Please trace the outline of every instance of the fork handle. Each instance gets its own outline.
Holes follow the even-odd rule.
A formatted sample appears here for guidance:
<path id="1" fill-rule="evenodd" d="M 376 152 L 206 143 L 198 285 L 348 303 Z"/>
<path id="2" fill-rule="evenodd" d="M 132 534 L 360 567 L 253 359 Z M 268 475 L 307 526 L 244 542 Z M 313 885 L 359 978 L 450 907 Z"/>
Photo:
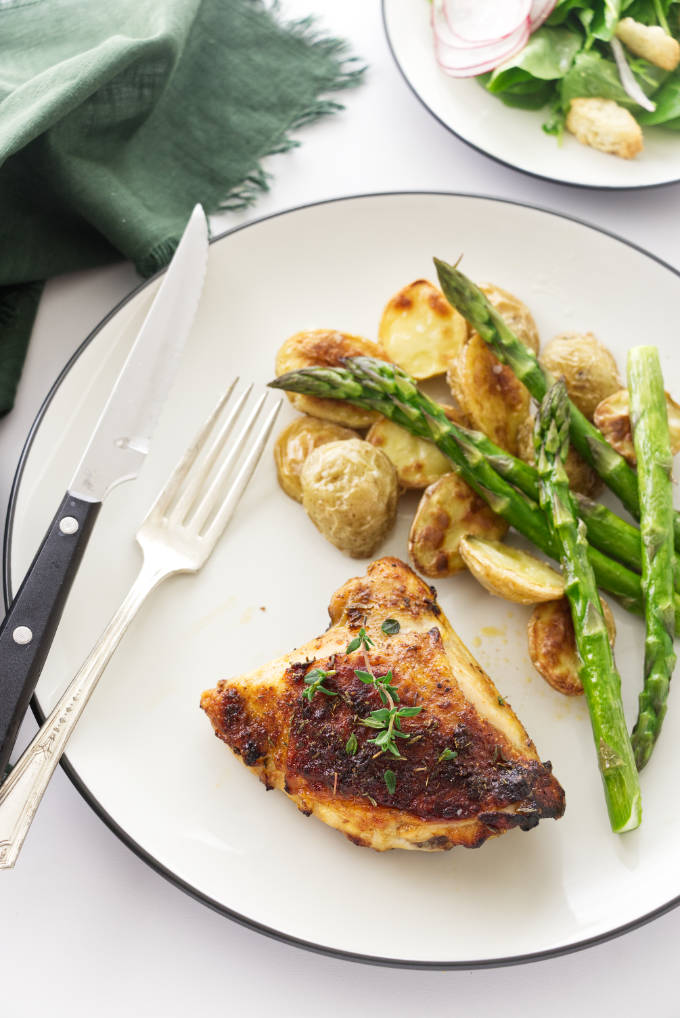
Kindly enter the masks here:
<path id="1" fill-rule="evenodd" d="M 44 723 L 0 788 L 0 869 L 13 867 L 46 788 L 70 737 L 101 675 L 134 617 L 148 595 L 170 572 L 165 569 L 144 563 L 133 585 L 92 650 Z"/>

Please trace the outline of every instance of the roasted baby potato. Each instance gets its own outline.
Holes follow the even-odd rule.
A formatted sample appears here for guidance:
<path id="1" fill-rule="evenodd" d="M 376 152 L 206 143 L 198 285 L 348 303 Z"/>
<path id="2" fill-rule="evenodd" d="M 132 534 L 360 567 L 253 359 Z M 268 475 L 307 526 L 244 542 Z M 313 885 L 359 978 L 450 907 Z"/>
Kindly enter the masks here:
<path id="1" fill-rule="evenodd" d="M 495 443 L 513 454 L 517 454 L 517 432 L 520 425 L 529 415 L 530 398 L 527 389 L 516 377 L 510 368 L 500 363 L 479 334 L 473 333 L 455 360 L 450 363 L 447 377 L 452 393 L 464 414 L 468 417 L 473 427 L 482 431 Z"/>
<path id="2" fill-rule="evenodd" d="M 636 458 L 629 415 L 629 391 L 624 387 L 602 401 L 596 408 L 593 419 L 595 424 L 610 444 L 633 466 L 636 462 Z M 674 455 L 680 451 L 680 407 L 666 392 L 666 400 L 671 449 Z"/>
<path id="3" fill-rule="evenodd" d="M 315 449 L 306 460 L 300 475 L 303 506 L 312 521 L 323 535 L 338 548 L 353 557 L 360 558 L 371 555 L 395 523 L 398 487 L 396 470 L 386 455 L 368 442 L 358 439 L 350 439 L 327 443 Z"/>
<path id="4" fill-rule="evenodd" d="M 489 301 L 500 314 L 514 334 L 528 347 L 538 354 L 540 342 L 537 326 L 531 313 L 526 305 L 518 298 L 511 293 L 491 283 L 484 283 L 479 286 Z"/>
<path id="5" fill-rule="evenodd" d="M 274 446 L 274 454 L 279 483 L 285 493 L 298 502 L 302 502 L 302 491 L 300 475 L 303 466 L 313 449 L 329 442 L 359 438 L 358 434 L 352 430 L 308 415 L 295 419 L 281 432 Z"/>
<path id="6" fill-rule="evenodd" d="M 385 418 L 381 418 L 371 427 L 365 439 L 382 450 L 393 463 L 397 472 L 400 487 L 407 489 L 418 489 L 427 487 L 443 475 L 451 471 L 451 462 L 429 441 L 415 437 L 398 425 Z M 462 414 L 450 407 L 442 407 L 450 420 L 463 425 L 467 423 Z"/>
<path id="7" fill-rule="evenodd" d="M 601 491 L 603 484 L 595 470 L 578 454 L 574 448 L 570 445 L 565 462 L 565 468 L 571 489 L 592 498 Z M 535 453 L 533 439 L 533 433 L 535 418 L 531 415 L 520 426 L 517 433 L 518 456 L 526 462 L 533 465 L 535 461 Z"/>
<path id="8" fill-rule="evenodd" d="M 514 603 L 531 604 L 554 600 L 564 596 L 564 583 L 562 576 L 544 562 L 519 549 L 485 538 L 466 535 L 459 542 L 459 552 L 468 568 L 482 586 L 491 593 Z"/>
<path id="9" fill-rule="evenodd" d="M 466 340 L 468 330 L 466 321 L 446 300 L 440 290 L 428 281 L 420 279 L 405 287 L 390 299 L 383 312 L 379 327 L 378 336 L 387 357 L 417 379 L 423 379 L 443 374 L 450 359 L 456 356 Z"/>
<path id="10" fill-rule="evenodd" d="M 444 577 L 465 569 L 465 564 L 458 550 L 461 539 L 465 534 L 481 534 L 498 540 L 507 532 L 507 523 L 492 511 L 484 501 L 462 480 L 454 473 L 448 473 L 427 488 L 423 494 L 409 533 L 409 552 L 415 568 L 421 573 L 430 577 Z"/>
<path id="11" fill-rule="evenodd" d="M 622 387 L 616 363 L 611 353 L 590 333 L 569 332 L 557 336 L 547 344 L 540 357 L 541 365 L 557 378 L 564 377 L 569 397 L 587 418 L 591 420 L 598 403 Z"/>
<path id="12" fill-rule="evenodd" d="M 369 340 L 337 331 L 320 329 L 297 333 L 285 341 L 277 353 L 275 368 L 277 376 L 293 371 L 313 366 L 338 367 L 342 358 L 363 355 L 382 358 L 383 354 L 379 347 Z M 345 401 L 320 398 L 296 393 L 286 393 L 292 404 L 301 412 L 349 427 L 361 428 L 370 426 L 379 416 L 376 412 L 355 407 Z"/>
<path id="13" fill-rule="evenodd" d="M 528 625 L 529 655 L 534 666 L 541 676 L 557 691 L 570 696 L 583 694 L 583 688 L 579 675 L 579 661 L 570 607 L 566 596 L 560 599 L 537 605 L 532 612 Z M 610 641 L 613 648 L 616 636 L 616 626 L 610 609 L 605 600 L 600 598 Z"/>

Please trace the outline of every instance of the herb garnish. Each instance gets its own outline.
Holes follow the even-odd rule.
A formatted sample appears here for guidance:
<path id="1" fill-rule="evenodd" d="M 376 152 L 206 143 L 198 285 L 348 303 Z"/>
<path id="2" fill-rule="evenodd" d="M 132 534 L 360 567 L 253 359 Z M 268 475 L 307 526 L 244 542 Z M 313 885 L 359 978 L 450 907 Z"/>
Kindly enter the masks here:
<path id="1" fill-rule="evenodd" d="M 326 671 L 316 668 L 310 671 L 304 678 L 304 682 L 307 687 L 302 694 L 310 703 L 317 690 L 328 696 L 337 696 L 339 692 L 328 689 L 322 684 L 327 678 L 336 674 L 336 670 Z"/>
<path id="2" fill-rule="evenodd" d="M 456 758 L 458 756 L 458 752 L 449 748 L 445 748 L 438 758 L 437 762 L 439 762 Z"/>
<path id="3" fill-rule="evenodd" d="M 385 707 L 371 712 L 367 718 L 360 720 L 360 724 L 378 730 L 378 735 L 366 741 L 375 745 L 383 752 L 389 752 L 398 759 L 403 759 L 395 740 L 400 739 L 407 739 L 411 736 L 401 730 L 400 718 L 416 716 L 422 711 L 423 707 L 397 707 L 393 705 L 389 708 Z"/>
<path id="4" fill-rule="evenodd" d="M 364 627 L 361 627 L 358 636 L 351 640 L 347 647 L 346 652 L 348 654 L 352 653 L 363 646 L 367 650 L 374 646 L 374 641 L 368 636 Z"/>
<path id="5" fill-rule="evenodd" d="M 384 706 L 370 712 L 366 718 L 359 720 L 359 724 L 375 730 L 377 735 L 365 741 L 378 747 L 378 755 L 387 752 L 397 759 L 404 759 L 398 748 L 397 739 L 408 740 L 412 735 L 401 730 L 401 719 L 417 716 L 424 708 L 418 706 L 397 706 L 400 701 L 397 689 L 393 682 L 393 674 L 391 670 L 380 677 L 373 672 L 367 653 L 375 644 L 362 626 L 357 636 L 350 641 L 345 651 L 348 655 L 362 648 L 366 669 L 355 669 L 354 674 L 364 684 L 374 688 Z M 315 667 L 304 677 L 305 689 L 302 694 L 310 703 L 317 691 L 329 696 L 337 696 L 338 692 L 330 689 L 323 685 L 326 679 L 336 674 L 336 670 L 326 671 Z M 382 621 L 381 630 L 387 635 L 394 635 L 400 631 L 400 623 L 395 619 L 389 618 Z M 393 795 L 396 789 L 397 779 L 395 772 L 388 768 L 383 775 L 388 794 Z M 354 756 L 358 750 L 358 741 L 356 733 L 352 731 L 344 746 L 347 756 Z M 455 752 L 446 748 L 439 759 L 448 759 L 457 756 Z M 372 797 L 366 796 L 373 805 L 378 805 Z"/>

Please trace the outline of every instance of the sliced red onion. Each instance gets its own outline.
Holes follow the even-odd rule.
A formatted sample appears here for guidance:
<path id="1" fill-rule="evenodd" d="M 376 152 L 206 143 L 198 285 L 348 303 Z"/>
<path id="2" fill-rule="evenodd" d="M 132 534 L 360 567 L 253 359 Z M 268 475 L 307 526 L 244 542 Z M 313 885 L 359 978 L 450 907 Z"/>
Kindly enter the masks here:
<path id="1" fill-rule="evenodd" d="M 651 113 L 656 110 L 656 103 L 649 99 L 640 86 L 633 74 L 627 62 L 622 44 L 616 37 L 611 40 L 611 46 L 616 62 L 622 87 L 633 101 Z"/>
<path id="2" fill-rule="evenodd" d="M 556 5 L 557 0 L 533 0 L 529 14 L 530 22 L 530 29 L 532 33 L 549 17 Z"/>
<path id="3" fill-rule="evenodd" d="M 435 51 L 437 60 L 442 70 L 454 77 L 473 77 L 491 70 L 500 64 L 508 60 L 524 47 L 529 37 L 529 17 L 512 33 L 507 37 L 482 46 L 471 47 L 455 37 L 450 30 L 443 7 L 443 0 L 433 0 L 431 18 L 435 41 Z"/>
<path id="4" fill-rule="evenodd" d="M 525 20 L 530 14 L 533 0 L 443 0 L 443 8 L 450 32 L 462 43 L 476 47 L 506 39 L 522 26 Z"/>

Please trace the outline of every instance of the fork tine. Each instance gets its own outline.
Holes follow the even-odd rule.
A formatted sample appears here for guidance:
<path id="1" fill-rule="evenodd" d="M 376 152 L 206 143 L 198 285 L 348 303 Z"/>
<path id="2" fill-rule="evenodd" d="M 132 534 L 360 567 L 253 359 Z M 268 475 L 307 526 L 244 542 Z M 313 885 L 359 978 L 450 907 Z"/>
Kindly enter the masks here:
<path id="1" fill-rule="evenodd" d="M 147 519 L 164 514 L 167 507 L 177 495 L 192 465 L 200 452 L 224 406 L 230 398 L 239 379 L 237 377 L 231 383 L 223 395 L 219 400 L 215 408 L 189 446 L 159 493 L 155 501 L 147 513 Z"/>
<path id="2" fill-rule="evenodd" d="M 227 478 L 233 469 L 247 442 L 258 418 L 268 394 L 265 392 L 258 400 L 239 433 L 232 442 L 217 472 L 205 490 L 201 492 L 201 498 L 194 510 L 192 517 L 187 521 L 190 529 L 202 533 L 206 519 L 210 516 L 222 495 Z"/>
<path id="3" fill-rule="evenodd" d="M 270 410 L 260 431 L 246 458 L 243 462 L 223 501 L 219 505 L 217 512 L 204 528 L 203 536 L 213 545 L 218 539 L 231 518 L 243 494 L 262 455 L 264 449 L 284 400 L 280 398 Z"/>
<path id="4" fill-rule="evenodd" d="M 241 395 L 220 426 L 212 428 L 209 436 L 211 439 L 210 444 L 206 441 L 203 448 L 199 452 L 176 501 L 168 508 L 167 513 L 172 515 L 174 519 L 184 522 L 188 519 L 195 504 L 200 498 L 202 489 L 206 482 L 227 438 L 230 434 L 253 388 L 252 382 Z M 220 416 L 219 412 L 225 404 L 225 400 L 220 400 L 218 413 L 212 417 L 214 421 Z"/>

